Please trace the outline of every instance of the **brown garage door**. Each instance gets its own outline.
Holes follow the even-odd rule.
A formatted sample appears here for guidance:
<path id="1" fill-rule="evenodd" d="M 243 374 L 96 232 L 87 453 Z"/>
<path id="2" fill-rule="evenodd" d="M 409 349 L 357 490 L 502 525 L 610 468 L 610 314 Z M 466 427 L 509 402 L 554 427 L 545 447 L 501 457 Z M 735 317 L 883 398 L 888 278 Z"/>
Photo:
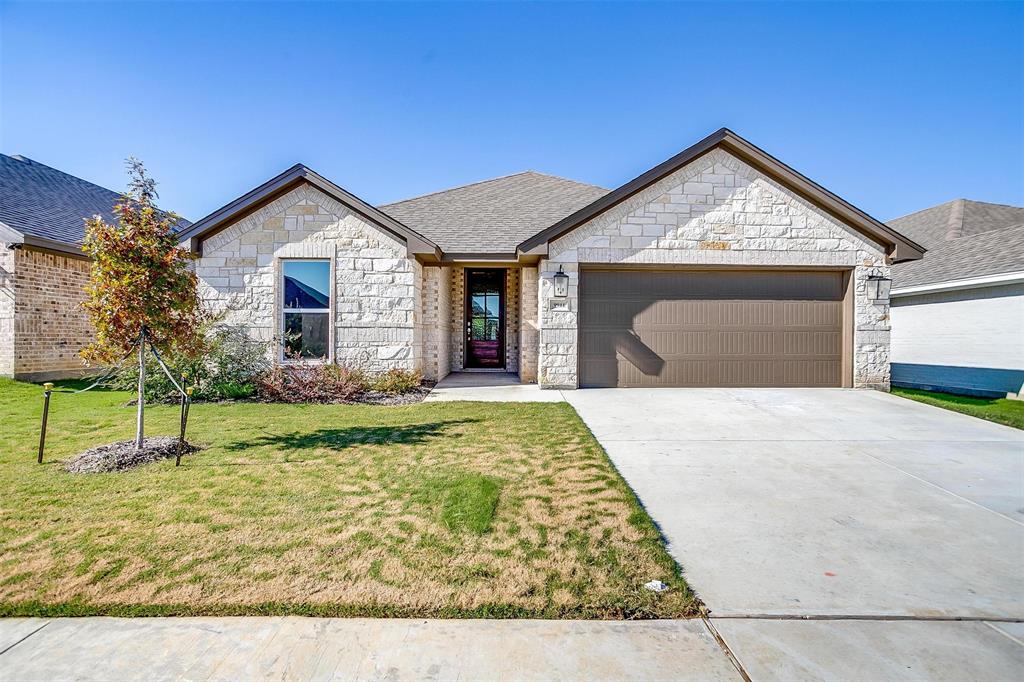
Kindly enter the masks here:
<path id="1" fill-rule="evenodd" d="M 841 386 L 842 377 L 843 274 L 836 272 L 584 270 L 581 274 L 580 299 L 580 385 L 586 387 L 615 387 L 672 386 L 676 387 L 757 386 Z"/>

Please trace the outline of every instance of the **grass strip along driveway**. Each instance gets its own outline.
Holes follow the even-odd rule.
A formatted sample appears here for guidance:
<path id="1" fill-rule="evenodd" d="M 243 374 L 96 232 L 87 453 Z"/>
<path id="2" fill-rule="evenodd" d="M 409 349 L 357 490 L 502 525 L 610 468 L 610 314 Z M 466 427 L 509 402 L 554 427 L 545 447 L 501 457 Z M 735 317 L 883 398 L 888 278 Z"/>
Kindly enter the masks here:
<path id="1" fill-rule="evenodd" d="M 125 392 L 99 391 L 76 395 L 58 389 L 52 398 L 45 465 L 34 462 L 42 400 L 40 386 L 0 380 L 0 615 L 90 615 L 304 614 L 352 616 L 614 618 L 694 616 L 697 606 L 652 522 L 570 406 L 558 403 L 430 403 L 399 407 L 238 403 L 193 405 L 189 427 L 190 439 L 205 449 L 185 458 L 177 470 L 170 459 L 120 473 L 70 474 L 58 462 L 94 445 L 132 437 L 134 415 Z M 175 434 L 178 414 L 175 406 L 147 408 L 148 435 Z M 642 588 L 652 578 L 670 584 L 670 590 L 657 595 Z"/>
<path id="2" fill-rule="evenodd" d="M 947 409 L 1024 430 L 1024 401 L 1019 400 L 973 397 L 905 388 L 893 387 L 892 394 L 927 404 Z"/>

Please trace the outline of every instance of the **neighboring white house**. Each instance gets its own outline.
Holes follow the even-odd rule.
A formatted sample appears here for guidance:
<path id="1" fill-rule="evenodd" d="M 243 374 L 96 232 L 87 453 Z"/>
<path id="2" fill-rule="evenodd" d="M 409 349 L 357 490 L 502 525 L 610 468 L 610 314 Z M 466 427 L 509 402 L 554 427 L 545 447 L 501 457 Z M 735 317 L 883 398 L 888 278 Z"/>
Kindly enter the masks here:
<path id="1" fill-rule="evenodd" d="M 892 339 L 892 385 L 970 395 L 998 397 L 1020 395 L 1024 384 L 1024 208 L 958 199 L 887 223 L 928 249 L 924 259 L 897 264 L 892 269 L 893 282 L 891 294 Z"/>

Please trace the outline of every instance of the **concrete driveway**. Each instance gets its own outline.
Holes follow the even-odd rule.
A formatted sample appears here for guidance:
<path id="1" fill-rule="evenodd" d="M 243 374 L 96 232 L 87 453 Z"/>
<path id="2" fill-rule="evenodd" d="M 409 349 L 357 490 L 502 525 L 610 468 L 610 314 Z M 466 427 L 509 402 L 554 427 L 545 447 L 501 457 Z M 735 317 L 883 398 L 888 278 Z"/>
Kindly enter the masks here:
<path id="1" fill-rule="evenodd" d="M 565 393 L 662 529 L 689 582 L 705 602 L 721 635 L 752 676 L 820 678 L 830 662 L 856 660 L 856 665 L 838 678 L 911 672 L 914 660 L 938 641 L 949 651 L 988 652 L 975 660 L 1015 674 L 1024 663 L 1023 625 L 1012 622 L 1024 619 L 1024 432 L 874 391 L 827 389 L 600 389 Z M 880 667 L 865 669 L 867 650 Z M 779 667 L 783 659 L 796 668 Z"/>

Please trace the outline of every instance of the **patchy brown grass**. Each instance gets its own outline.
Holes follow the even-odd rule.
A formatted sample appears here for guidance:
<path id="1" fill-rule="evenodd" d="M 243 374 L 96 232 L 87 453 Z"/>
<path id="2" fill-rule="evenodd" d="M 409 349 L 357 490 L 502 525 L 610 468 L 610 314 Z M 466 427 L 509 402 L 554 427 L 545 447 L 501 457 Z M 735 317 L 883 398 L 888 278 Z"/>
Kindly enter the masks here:
<path id="1" fill-rule="evenodd" d="M 46 466 L 34 464 L 41 400 L 38 386 L 0 381 L 0 615 L 297 613 L 347 615 L 631 618 L 688 616 L 697 612 L 694 600 L 649 518 L 569 405 L 560 404 L 429 403 L 404 407 L 240 404 L 194 405 L 189 438 L 205 448 L 175 468 L 170 460 L 119 473 L 71 475 L 54 462 L 97 444 L 131 437 L 132 417 L 123 393 L 54 394 Z M 172 434 L 178 416 L 173 406 L 150 409 L 150 434 Z M 667 582 L 672 589 L 658 596 L 641 588 L 651 578 Z"/>

